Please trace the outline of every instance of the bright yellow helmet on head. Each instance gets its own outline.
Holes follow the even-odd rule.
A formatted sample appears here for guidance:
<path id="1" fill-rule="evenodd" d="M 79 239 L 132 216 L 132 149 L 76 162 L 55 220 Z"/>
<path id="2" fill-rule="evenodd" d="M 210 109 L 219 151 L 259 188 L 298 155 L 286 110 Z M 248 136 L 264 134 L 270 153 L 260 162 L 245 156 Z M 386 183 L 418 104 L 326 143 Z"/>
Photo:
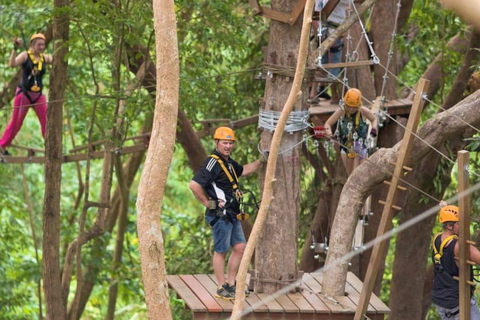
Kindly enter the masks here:
<path id="1" fill-rule="evenodd" d="M 349 107 L 356 108 L 361 106 L 362 102 L 362 95 L 360 90 L 355 88 L 350 88 L 346 93 L 344 97 L 344 102 L 347 107 Z"/>
<path id="2" fill-rule="evenodd" d="M 214 134 L 214 140 L 226 140 L 235 141 L 235 136 L 234 132 L 231 128 L 227 127 L 221 127 L 217 128 Z"/>
<path id="3" fill-rule="evenodd" d="M 41 33 L 36 33 L 38 34 L 33 34 L 30 39 L 30 44 L 32 44 L 32 42 L 36 39 L 41 39 L 46 40 L 45 36 Z"/>
<path id="4" fill-rule="evenodd" d="M 457 206 L 451 205 L 447 205 L 449 206 L 442 207 L 439 214 L 439 219 L 440 223 L 449 222 L 455 222 L 459 221 L 459 215 L 458 217 L 459 212 L 459 208 Z"/>

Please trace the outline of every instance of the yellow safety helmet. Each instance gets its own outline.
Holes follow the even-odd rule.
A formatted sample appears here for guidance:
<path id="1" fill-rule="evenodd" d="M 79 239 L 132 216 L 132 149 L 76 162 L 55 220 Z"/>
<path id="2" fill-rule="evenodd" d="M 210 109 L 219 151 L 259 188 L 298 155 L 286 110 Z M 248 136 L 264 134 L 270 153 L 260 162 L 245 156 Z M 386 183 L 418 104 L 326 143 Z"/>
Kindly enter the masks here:
<path id="1" fill-rule="evenodd" d="M 458 217 L 459 212 L 459 208 L 453 205 L 449 205 L 442 208 L 441 209 L 439 215 L 439 219 L 440 223 L 449 222 L 455 222 L 459 221 L 459 215 Z"/>
<path id="2" fill-rule="evenodd" d="M 346 93 L 344 97 L 344 102 L 347 107 L 357 108 L 357 107 L 361 106 L 362 102 L 362 95 L 360 90 L 355 88 L 350 88 Z"/>
<path id="3" fill-rule="evenodd" d="M 221 127 L 217 128 L 214 134 L 214 140 L 226 140 L 235 141 L 235 136 L 234 132 L 231 128 L 227 127 Z"/>
<path id="4" fill-rule="evenodd" d="M 30 39 L 30 44 L 32 44 L 32 42 L 36 39 L 41 39 L 46 40 L 45 36 L 41 33 L 36 33 L 38 34 L 33 34 Z"/>

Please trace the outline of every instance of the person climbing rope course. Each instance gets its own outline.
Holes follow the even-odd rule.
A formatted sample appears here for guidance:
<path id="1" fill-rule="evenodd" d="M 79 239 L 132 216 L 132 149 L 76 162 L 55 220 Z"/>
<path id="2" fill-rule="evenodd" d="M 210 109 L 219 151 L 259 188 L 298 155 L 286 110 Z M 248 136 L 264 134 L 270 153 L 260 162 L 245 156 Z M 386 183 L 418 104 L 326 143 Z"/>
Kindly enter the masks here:
<path id="1" fill-rule="evenodd" d="M 230 300 L 235 298 L 235 278 L 242 258 L 246 243 L 240 220 L 245 220 L 239 208 L 243 195 L 239 185 L 238 178 L 251 174 L 258 170 L 269 154 L 264 152 L 260 159 L 243 166 L 234 161 L 230 156 L 234 147 L 235 137 L 234 131 L 227 127 L 219 127 L 214 133 L 215 150 L 206 160 L 190 182 L 189 186 L 196 199 L 206 207 L 205 218 L 212 228 L 214 247 L 213 266 L 218 285 L 216 297 Z M 227 272 L 227 279 L 225 279 L 225 265 L 226 255 L 230 251 L 230 247 L 234 247 L 228 263 Z"/>
<path id="2" fill-rule="evenodd" d="M 449 205 L 445 202 L 441 200 L 440 205 L 442 207 L 439 213 L 439 221 L 442 225 L 442 232 L 436 235 L 433 240 L 432 261 L 434 265 L 434 276 L 432 296 L 432 300 L 440 316 L 444 320 L 458 320 L 460 316 L 459 313 L 459 281 L 453 278 L 459 276 L 459 267 L 458 262 L 454 260 L 459 257 L 459 245 L 458 241 L 459 225 L 459 208 L 453 205 Z M 480 311 L 473 295 L 474 288 L 472 285 L 471 290 L 471 312 L 470 320 L 480 320 Z M 474 246 L 470 245 L 470 260 L 476 264 L 480 264 L 480 252 Z M 471 280 L 473 280 L 473 269 L 470 265 Z"/>
<path id="3" fill-rule="evenodd" d="M 22 66 L 22 78 L 16 90 L 14 102 L 13 115 L 0 140 L 0 153 L 3 155 L 10 155 L 6 149 L 11 143 L 19 131 L 22 125 L 29 108 L 33 108 L 40 122 L 43 137 L 45 136 L 47 108 L 47 102 L 45 97 L 42 92 L 43 86 L 42 78 L 46 71 L 45 64 L 52 64 L 52 57 L 44 53 L 46 41 L 45 37 L 42 33 L 38 33 L 31 36 L 29 48 L 17 55 L 17 50 L 22 44 L 22 40 L 18 38 L 13 38 L 13 50 L 10 57 L 9 66 L 12 67 Z"/>
<path id="4" fill-rule="evenodd" d="M 341 156 L 348 175 L 368 156 L 368 151 L 370 148 L 372 138 L 376 137 L 377 120 L 374 114 L 367 108 L 362 106 L 362 96 L 361 91 L 355 88 L 351 88 L 346 93 L 344 97 L 345 108 L 336 110 L 325 123 L 325 131 L 328 136 L 332 136 L 332 131 L 331 127 L 338 122 L 334 137 L 341 143 Z M 367 121 L 367 118 L 371 124 L 370 130 Z"/>

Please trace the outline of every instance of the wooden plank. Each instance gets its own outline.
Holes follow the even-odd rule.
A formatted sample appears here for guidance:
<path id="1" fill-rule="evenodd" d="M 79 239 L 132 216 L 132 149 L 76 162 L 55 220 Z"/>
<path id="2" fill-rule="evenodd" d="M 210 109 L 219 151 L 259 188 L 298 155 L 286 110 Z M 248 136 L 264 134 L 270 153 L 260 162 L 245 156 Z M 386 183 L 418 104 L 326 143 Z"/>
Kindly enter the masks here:
<path id="1" fill-rule="evenodd" d="M 179 276 L 201 301 L 205 305 L 209 312 L 222 312 L 223 309 L 217 302 L 209 293 L 197 280 L 193 275 L 181 275 Z"/>
<path id="2" fill-rule="evenodd" d="M 275 300 L 279 303 L 286 313 L 299 313 L 300 311 L 298 307 L 293 303 L 287 295 L 281 295 L 275 297 Z"/>
<path id="3" fill-rule="evenodd" d="M 399 177 L 403 176 L 403 166 L 406 165 L 415 137 L 413 134 L 417 131 L 419 120 L 425 101 L 422 96 L 428 89 L 429 85 L 429 81 L 425 79 L 421 79 L 418 86 L 417 90 L 405 131 L 401 146 L 398 152 L 396 164 L 383 211 L 377 233 L 377 238 L 386 233 L 391 227 L 393 216 L 393 211 L 392 207 L 397 201 L 398 196 L 397 187 L 399 184 Z M 379 267 L 386 248 L 387 241 L 382 241 L 374 245 L 372 252 L 366 274 L 365 281 L 361 294 L 354 320 L 363 320 L 372 294 L 374 284 L 377 277 Z"/>
<path id="4" fill-rule="evenodd" d="M 286 295 L 288 296 L 288 298 L 297 306 L 301 314 L 302 313 L 313 313 L 315 312 L 315 308 L 309 303 L 301 293 L 290 293 Z"/>
<path id="5" fill-rule="evenodd" d="M 259 293 L 257 294 L 260 299 L 267 307 L 270 313 L 271 312 L 276 312 L 283 313 L 284 311 L 283 307 L 269 294 L 263 293 Z"/>
<path id="6" fill-rule="evenodd" d="M 356 309 L 354 307 L 352 310 L 351 302 L 347 301 L 345 296 L 343 297 L 326 297 L 322 295 L 318 296 L 324 301 L 327 306 L 331 309 L 332 313 L 339 313 L 352 312 Z M 310 273 L 310 275 L 320 286 L 323 281 L 323 273 Z M 320 291 L 321 293 L 321 288 Z"/>
<path id="7" fill-rule="evenodd" d="M 321 70 L 324 69 L 328 69 L 339 68 L 352 67 L 369 66 L 374 64 L 375 63 L 371 60 L 366 60 L 362 61 L 349 62 L 333 63 L 323 64 L 321 65 L 323 66 L 316 68 Z"/>
<path id="8" fill-rule="evenodd" d="M 355 310 L 358 303 L 360 297 L 360 293 L 347 282 L 345 287 L 345 291 L 347 296 L 352 302 L 355 306 Z M 376 310 L 370 302 L 368 306 L 367 312 L 372 313 L 376 313 Z"/>
<path id="9" fill-rule="evenodd" d="M 468 169 L 469 167 L 469 152 L 464 150 L 458 151 L 458 193 L 463 195 L 458 199 L 459 209 L 459 283 L 459 300 L 460 320 L 470 320 L 470 312 L 471 308 L 470 303 L 471 295 L 470 288 L 470 266 L 467 262 L 470 258 L 470 245 L 466 242 L 470 240 L 470 196 L 467 192 L 470 186 Z"/>
<path id="10" fill-rule="evenodd" d="M 307 300 L 314 309 L 316 314 L 317 313 L 321 313 L 325 314 L 326 313 L 330 313 L 331 311 L 323 301 L 314 293 L 309 290 L 305 284 L 303 284 L 302 296 Z"/>
<path id="11" fill-rule="evenodd" d="M 175 275 L 167 275 L 167 281 L 170 287 L 179 295 L 181 299 L 183 299 L 188 308 L 195 312 L 206 312 L 207 308 L 203 304 L 193 293 L 188 287 L 180 278 L 179 276 Z"/>
<path id="12" fill-rule="evenodd" d="M 233 308 L 233 300 L 228 300 L 221 298 L 216 298 L 215 296 L 217 288 L 217 285 L 212 281 L 208 275 L 196 274 L 194 276 L 210 294 L 212 298 L 216 300 L 218 304 L 222 307 L 224 312 L 231 312 Z"/>
<path id="13" fill-rule="evenodd" d="M 370 304 L 376 309 L 378 313 L 389 313 L 390 309 L 385 305 L 381 299 L 374 294 L 372 294 L 370 300 Z M 363 284 L 360 279 L 357 278 L 352 272 L 348 272 L 347 275 L 347 281 L 354 289 L 360 293 L 362 290 Z"/>

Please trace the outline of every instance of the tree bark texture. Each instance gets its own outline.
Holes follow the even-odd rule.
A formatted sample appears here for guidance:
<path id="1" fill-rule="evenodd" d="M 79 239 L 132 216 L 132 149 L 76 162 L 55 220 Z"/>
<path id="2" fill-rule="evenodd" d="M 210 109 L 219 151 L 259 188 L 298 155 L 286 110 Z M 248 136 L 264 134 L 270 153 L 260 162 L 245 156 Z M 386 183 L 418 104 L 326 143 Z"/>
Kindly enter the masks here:
<path id="1" fill-rule="evenodd" d="M 369 218 L 368 225 L 365 229 L 364 238 L 364 243 L 367 243 L 376 237 L 381 218 L 381 214 L 383 210 L 383 205 L 379 204 L 378 201 L 386 199 L 388 192 L 388 186 L 382 184 L 375 189 L 372 195 L 371 208 L 374 215 Z M 390 148 L 403 138 L 404 129 L 392 121 L 385 127 L 381 129 L 377 143 L 380 146 L 384 148 Z M 360 254 L 358 271 L 359 271 L 358 277 L 362 280 L 365 278 L 372 251 L 370 248 Z M 386 258 L 387 252 L 385 252 L 382 258 L 382 260 L 375 284 L 373 290 L 374 294 L 379 294 L 381 288 L 383 275 L 385 266 L 384 262 Z M 406 118 L 397 117 L 397 120 L 405 126 L 407 122 Z"/>
<path id="2" fill-rule="evenodd" d="M 258 243 L 255 253 L 255 276 L 262 279 L 275 280 L 287 280 L 296 279 L 297 275 L 298 237 L 298 217 L 300 202 L 300 148 L 295 146 L 302 138 L 302 132 L 282 136 L 275 174 L 276 181 L 273 187 L 275 197 L 270 205 L 268 217 Z M 270 35 L 266 58 L 267 63 L 291 67 L 297 64 L 301 27 L 300 22 L 293 26 L 280 22 L 272 20 L 270 26 Z M 271 79 L 267 79 L 265 87 L 265 109 L 281 112 L 289 96 L 293 82 L 285 77 L 274 75 Z M 284 12 L 290 12 L 294 7 L 297 1 L 276 1 L 271 3 L 274 9 Z M 255 291 L 271 293 L 276 291 L 280 288 L 274 283 L 264 283 L 255 281 Z M 273 134 L 264 130 L 261 136 L 261 150 L 269 150 Z M 303 96 L 297 99 L 293 109 L 298 111 L 302 109 Z M 302 95 L 308 94 L 308 84 L 302 82 L 301 89 Z"/>
<path id="3" fill-rule="evenodd" d="M 64 13 L 54 16 L 53 33 L 54 49 L 53 64 L 50 77 L 49 106 L 47 110 L 47 119 L 48 125 L 46 130 L 45 145 L 45 191 L 42 215 L 43 219 L 43 246 L 42 269 L 46 307 L 46 317 L 50 320 L 63 320 L 66 316 L 66 306 L 63 301 L 61 286 L 61 274 L 59 257 L 60 245 L 60 206 L 61 184 L 61 168 L 63 157 L 62 150 L 63 104 L 68 64 L 65 58 L 68 52 L 69 26 L 69 15 Z M 54 7 L 61 12 L 69 5 L 69 0 L 54 0 Z"/>
<path id="4" fill-rule="evenodd" d="M 350 251 L 354 227 L 364 203 L 375 187 L 391 176 L 388 172 L 393 172 L 393 165 L 400 147 L 398 142 L 392 149 L 381 149 L 355 170 L 349 178 L 342 193 L 332 229 L 329 251 L 327 257 L 327 265 L 336 265 L 335 268 L 330 267 L 325 273 L 323 287 L 325 293 L 331 296 L 343 295 L 348 267 L 347 263 L 343 262 L 338 265 L 340 259 Z M 438 149 L 443 143 L 453 135 L 464 135 L 468 133 L 469 125 L 478 126 L 480 122 L 480 115 L 476 110 L 480 105 L 480 92 L 476 92 L 455 106 L 451 111 L 456 117 L 444 112 L 429 120 L 418 130 L 418 135 L 428 143 Z M 431 149 L 427 144 L 417 139 L 414 143 L 407 165 L 412 165 L 424 157 Z"/>
<path id="5" fill-rule="evenodd" d="M 258 242 L 267 219 L 271 204 L 274 199 L 274 183 L 277 181 L 275 175 L 278 155 L 285 126 L 291 112 L 298 103 L 298 99 L 307 96 L 301 90 L 304 76 L 308 53 L 308 46 L 310 30 L 312 20 L 311 17 L 313 10 L 313 0 L 307 0 L 305 5 L 303 22 L 298 50 L 298 55 L 295 73 L 289 96 L 286 101 L 277 124 L 273 137 L 271 141 L 270 152 L 265 175 L 265 186 L 263 192 L 261 206 L 239 267 L 239 271 L 237 275 L 237 287 L 235 295 L 236 297 L 232 314 L 231 319 L 240 319 L 245 297 L 245 293 L 243 289 L 246 285 L 246 281 L 249 264 L 255 248 Z M 292 232 L 286 228 L 285 230 L 275 230 L 275 232 L 288 233 Z M 298 220 L 295 216 L 297 223 L 294 227 L 294 232 L 298 233 Z M 275 54 L 275 46 L 271 46 L 268 51 Z M 285 8 L 284 6 L 282 10 L 294 8 L 291 3 Z M 261 255 L 257 255 L 261 259 L 265 259 Z M 279 7 L 283 7 L 279 4 L 275 5 Z M 271 42 L 277 45 L 280 45 L 276 42 Z M 274 29 L 272 21 L 272 29 Z M 278 26 L 278 30 L 282 29 Z M 272 105 L 274 100 L 272 99 Z M 296 257 L 294 259 L 296 263 Z M 272 213 L 277 214 L 277 212 Z"/>
<path id="6" fill-rule="evenodd" d="M 157 59 L 156 63 L 157 71 L 157 94 L 154 118 L 150 144 L 138 191 L 137 206 L 137 223 L 139 239 L 139 246 L 142 274 L 148 315 L 149 319 L 172 319 L 169 301 L 169 296 L 165 266 L 164 247 L 161 229 L 161 207 L 174 147 L 178 109 L 179 79 L 179 63 L 177 42 L 176 23 L 174 4 L 173 0 L 154 0 L 153 4 Z"/>
<path id="7" fill-rule="evenodd" d="M 351 87 L 357 88 L 362 92 L 362 96 L 372 102 L 376 98 L 377 94 L 375 91 L 374 81 L 371 70 L 371 66 L 361 66 L 363 67 L 347 68 L 348 85 Z M 358 60 L 363 61 L 371 59 L 369 49 L 364 38 L 362 38 L 362 30 L 359 22 L 357 22 L 348 30 L 351 40 L 345 39 L 344 54 L 346 54 L 347 44 L 349 47 L 349 55 L 358 54 Z M 352 10 L 349 15 L 355 14 Z"/>
<path id="8" fill-rule="evenodd" d="M 392 33 L 395 32 L 394 28 L 396 13 L 399 10 L 396 5 L 398 0 L 380 0 L 373 10 L 371 24 L 376 27 L 371 28 L 371 35 L 375 52 L 380 60 L 380 65 L 374 65 L 374 79 L 376 94 L 376 96 L 379 96 L 385 81 L 384 77 L 386 70 L 392 39 Z M 396 80 L 392 75 L 388 74 L 387 81 L 383 95 L 389 99 L 397 99 L 396 88 Z M 391 58 L 389 69 L 393 74 L 398 74 L 395 60 L 397 55 L 393 54 Z M 392 23 L 386 24 L 387 20 Z"/>

